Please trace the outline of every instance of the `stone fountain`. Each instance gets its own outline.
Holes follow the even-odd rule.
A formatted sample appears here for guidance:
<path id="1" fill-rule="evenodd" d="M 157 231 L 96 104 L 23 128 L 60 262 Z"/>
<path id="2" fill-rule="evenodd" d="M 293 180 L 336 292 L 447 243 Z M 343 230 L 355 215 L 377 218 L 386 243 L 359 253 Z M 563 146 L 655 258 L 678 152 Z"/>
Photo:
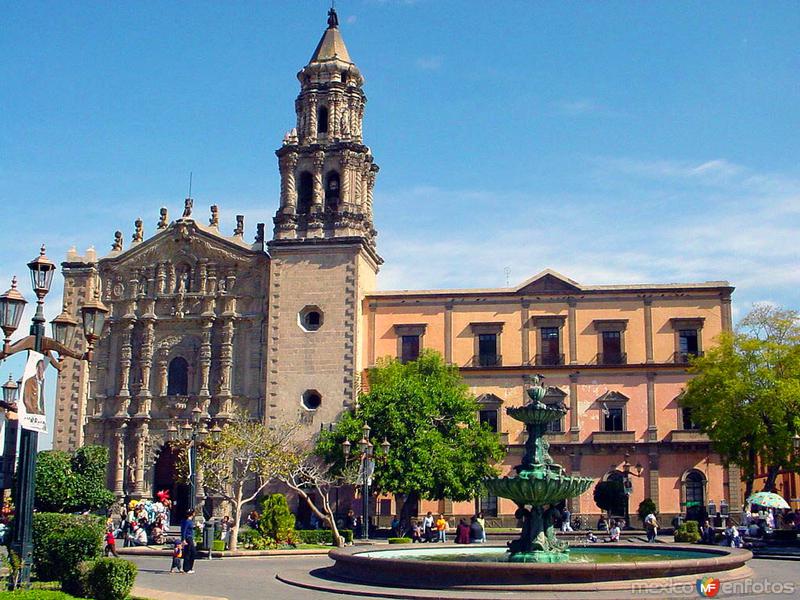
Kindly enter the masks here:
<path id="1" fill-rule="evenodd" d="M 522 463 L 516 467 L 516 477 L 491 478 L 485 482 L 488 490 L 497 496 L 513 500 L 518 506 L 515 516 L 522 521 L 522 530 L 519 538 L 509 542 L 510 562 L 566 562 L 569 558 L 568 544 L 555 537 L 555 519 L 559 514 L 556 505 L 563 500 L 579 496 L 593 484 L 593 478 L 567 475 L 562 466 L 554 463 L 548 452 L 549 446 L 544 434 L 549 423 L 560 419 L 568 412 L 563 403 L 545 405 L 543 401 L 546 390 L 541 384 L 543 376 L 534 376 L 526 390 L 531 402 L 521 407 L 507 409 L 507 414 L 514 419 L 525 423 L 528 436 Z"/>

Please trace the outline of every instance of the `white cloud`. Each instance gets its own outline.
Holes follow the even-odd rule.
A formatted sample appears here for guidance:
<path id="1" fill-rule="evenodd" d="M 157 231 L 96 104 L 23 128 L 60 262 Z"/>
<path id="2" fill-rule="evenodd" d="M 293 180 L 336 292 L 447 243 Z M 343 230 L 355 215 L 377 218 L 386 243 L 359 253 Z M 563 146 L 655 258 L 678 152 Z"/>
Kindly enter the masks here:
<path id="1" fill-rule="evenodd" d="M 346 23 L 351 24 L 353 24 L 357 22 L 357 16 L 355 15 L 349 15 L 346 19 Z"/>

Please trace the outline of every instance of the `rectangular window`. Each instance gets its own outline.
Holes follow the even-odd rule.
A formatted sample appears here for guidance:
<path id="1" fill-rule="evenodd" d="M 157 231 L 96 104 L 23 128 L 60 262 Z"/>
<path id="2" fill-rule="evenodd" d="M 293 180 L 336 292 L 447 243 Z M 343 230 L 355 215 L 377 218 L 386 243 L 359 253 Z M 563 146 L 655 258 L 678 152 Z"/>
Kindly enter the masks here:
<path id="1" fill-rule="evenodd" d="M 603 364 L 622 364 L 622 346 L 621 331 L 602 331 L 602 346 Z"/>
<path id="2" fill-rule="evenodd" d="M 498 411 L 495 409 L 488 409 L 479 411 L 479 420 L 481 424 L 487 424 L 492 432 L 498 432 Z"/>
<path id="3" fill-rule="evenodd" d="M 682 429 L 687 430 L 698 430 L 699 426 L 693 422 L 691 415 L 691 409 L 687 407 L 684 407 L 681 409 L 682 413 Z"/>
<path id="4" fill-rule="evenodd" d="M 682 356 L 696 356 L 699 350 L 698 337 L 698 331 L 694 329 L 685 329 L 679 331 L 679 351 Z"/>
<path id="5" fill-rule="evenodd" d="M 604 431 L 624 431 L 624 425 L 623 421 L 624 411 L 623 407 L 608 407 L 604 412 Z"/>
<path id="6" fill-rule="evenodd" d="M 562 423 L 563 419 L 556 419 L 558 420 L 548 422 L 546 430 L 549 433 L 562 433 L 563 431 Z"/>
<path id="7" fill-rule="evenodd" d="M 499 362 L 497 348 L 497 334 L 479 334 L 478 339 L 478 362 L 479 366 L 496 366 Z"/>
<path id="8" fill-rule="evenodd" d="M 416 360 L 418 359 L 420 352 L 420 335 L 403 335 L 401 339 L 401 362 L 405 363 Z"/>
<path id="9" fill-rule="evenodd" d="M 483 513 L 484 517 L 498 517 L 498 497 L 492 494 L 483 495 L 479 500 L 479 511 Z"/>
<path id="10" fill-rule="evenodd" d="M 560 363 L 560 354 L 559 331 L 559 327 L 542 327 L 540 331 L 541 333 L 541 349 L 540 356 L 542 365 L 555 365 Z"/>

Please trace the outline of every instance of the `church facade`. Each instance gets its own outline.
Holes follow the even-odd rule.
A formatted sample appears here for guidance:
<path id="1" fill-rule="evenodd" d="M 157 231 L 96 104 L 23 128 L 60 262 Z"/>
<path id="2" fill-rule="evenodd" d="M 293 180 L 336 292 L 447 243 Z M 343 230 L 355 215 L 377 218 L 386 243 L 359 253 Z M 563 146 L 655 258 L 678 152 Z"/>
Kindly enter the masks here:
<path id="1" fill-rule="evenodd" d="M 480 402 L 480 418 L 498 431 L 511 454 L 501 467 L 505 473 L 518 460 L 525 437 L 503 410 L 523 403 L 526 375 L 544 374 L 550 401 L 564 401 L 571 411 L 550 433 L 552 454 L 569 471 L 602 479 L 624 477 L 626 460 L 634 482 L 627 502 L 632 513 L 644 497 L 654 498 L 663 514 L 679 514 L 692 504 L 725 501 L 733 511 L 740 508 L 739 472 L 725 466 L 676 401 L 687 380 L 687 362 L 731 326 L 731 286 L 726 282 L 620 286 L 583 286 L 556 272 L 544 271 L 517 287 L 498 289 L 409 291 L 377 291 L 376 277 L 382 262 L 377 250 L 372 206 L 378 167 L 363 140 L 364 78 L 348 54 L 333 9 L 324 33 L 308 64 L 298 74 L 300 92 L 295 103 L 296 123 L 276 152 L 281 179 L 280 198 L 269 241 L 262 223 L 248 236 L 242 215 L 230 235 L 220 229 L 217 207 L 201 218 L 188 198 L 181 215 L 173 220 L 163 207 L 153 235 L 147 238 L 140 218 L 127 248 L 121 231 L 116 233 L 111 252 L 102 257 L 71 251 L 63 264 L 65 309 L 77 315 L 83 302 L 97 294 L 112 310 L 92 366 L 68 359 L 58 381 L 54 447 L 69 450 L 89 442 L 110 447 L 109 484 L 119 497 L 151 497 L 157 489 L 174 488 L 175 456 L 168 443 L 168 429 L 185 423 L 198 412 L 206 426 L 222 425 L 237 411 L 270 424 L 299 421 L 309 437 L 355 404 L 366 370 L 384 355 L 412 361 L 423 348 L 433 348 L 458 367 Z M 516 507 L 487 496 L 470 503 L 424 502 L 416 509 L 463 515 L 481 509 L 491 518 L 508 519 Z M 589 494 L 573 500 L 573 513 L 593 516 L 600 513 Z M 375 507 L 386 516 L 398 508 L 393 498 L 383 498 Z"/>

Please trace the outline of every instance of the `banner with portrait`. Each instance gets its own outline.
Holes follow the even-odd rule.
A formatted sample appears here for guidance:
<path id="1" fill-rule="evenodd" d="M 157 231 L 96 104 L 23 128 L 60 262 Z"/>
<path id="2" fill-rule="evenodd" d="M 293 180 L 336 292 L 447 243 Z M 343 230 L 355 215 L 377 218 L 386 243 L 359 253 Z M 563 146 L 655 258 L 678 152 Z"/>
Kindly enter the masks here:
<path id="1" fill-rule="evenodd" d="M 24 370 L 19 398 L 17 404 L 18 409 L 19 427 L 41 433 L 47 433 L 47 425 L 45 411 L 45 375 L 49 358 L 35 351 L 29 351 L 28 358 Z"/>

